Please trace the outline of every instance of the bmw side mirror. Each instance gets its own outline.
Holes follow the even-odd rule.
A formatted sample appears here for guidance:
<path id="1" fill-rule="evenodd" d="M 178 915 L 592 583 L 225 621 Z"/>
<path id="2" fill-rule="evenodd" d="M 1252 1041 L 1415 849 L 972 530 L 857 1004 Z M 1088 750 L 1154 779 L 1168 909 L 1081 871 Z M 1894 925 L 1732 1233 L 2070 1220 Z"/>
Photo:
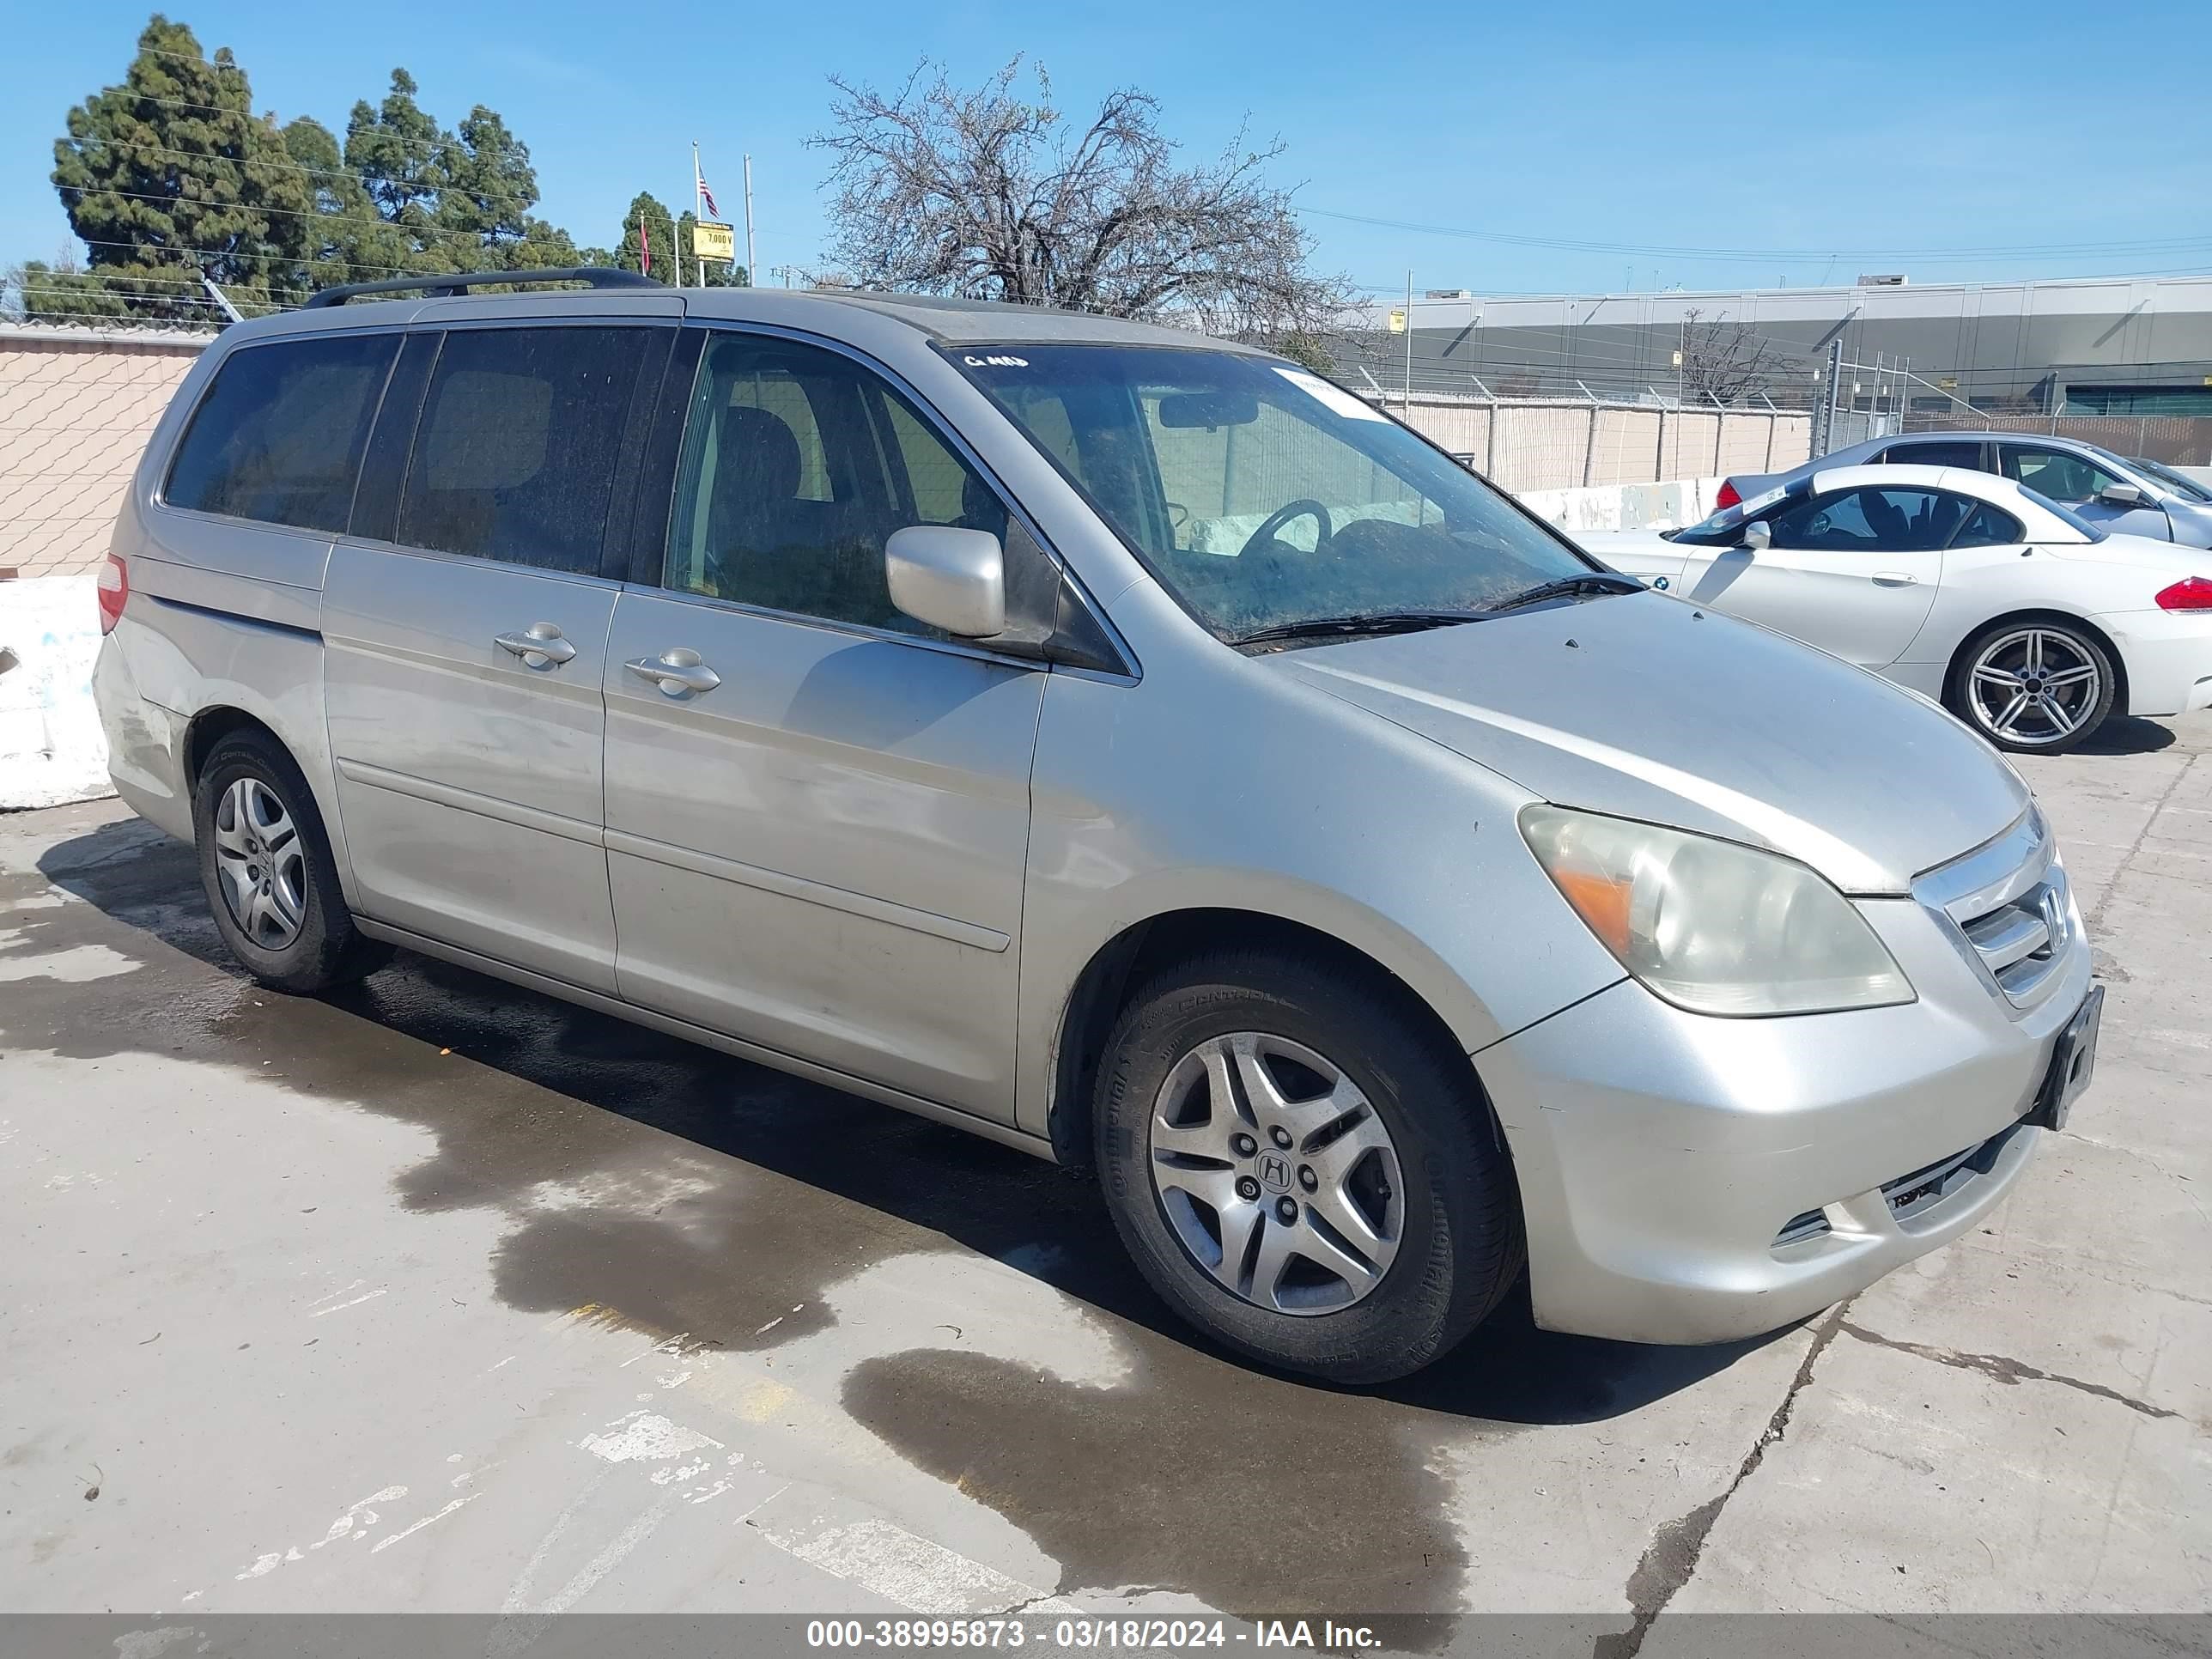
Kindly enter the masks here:
<path id="1" fill-rule="evenodd" d="M 2099 494 L 2098 499 L 2102 503 L 2114 507 L 2132 507 L 2146 504 L 2145 492 L 2136 484 L 2121 482 L 2114 482 L 2106 486 Z"/>
<path id="2" fill-rule="evenodd" d="M 916 621 L 960 638 L 984 638 L 1001 633 L 1006 627 L 1005 562 L 1000 538 L 987 532 L 954 526 L 913 526 L 895 532 L 884 544 L 885 574 L 891 600 L 900 611 Z"/>
<path id="3" fill-rule="evenodd" d="M 1771 546 L 1771 533 L 1770 525 L 1763 520 L 1754 520 L 1742 529 L 1739 546 L 1744 550 L 1753 551 L 1765 550 Z"/>

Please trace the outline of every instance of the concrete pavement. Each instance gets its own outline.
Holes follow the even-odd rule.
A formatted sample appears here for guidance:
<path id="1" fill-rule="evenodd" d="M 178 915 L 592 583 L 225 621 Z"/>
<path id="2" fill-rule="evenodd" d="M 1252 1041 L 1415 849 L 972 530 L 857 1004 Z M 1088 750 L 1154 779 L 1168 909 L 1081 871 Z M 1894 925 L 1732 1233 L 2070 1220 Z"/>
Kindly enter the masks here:
<path id="1" fill-rule="evenodd" d="M 1725 1349 L 1660 1350 L 1542 1334 L 1511 1308 L 1443 1366 L 1389 1389 L 1348 1394 L 1259 1374 L 1194 1342 L 1137 1280 L 1087 1184 L 1014 1152 L 459 970 L 407 956 L 341 999 L 293 1001 L 254 988 L 221 956 L 188 854 L 107 802 L 0 817 L 0 1607 L 48 1611 L 991 1611 L 1016 1606 L 1437 1616 L 1401 1628 L 1419 1646 L 1469 1611 L 1601 1614 L 1632 1653 L 1660 1610 L 2212 1611 L 2212 719 L 2179 729 L 2131 721 L 2100 750 L 2027 767 L 2057 829 L 2112 984 L 2096 1086 L 1990 1224 L 1805 1327 Z"/>

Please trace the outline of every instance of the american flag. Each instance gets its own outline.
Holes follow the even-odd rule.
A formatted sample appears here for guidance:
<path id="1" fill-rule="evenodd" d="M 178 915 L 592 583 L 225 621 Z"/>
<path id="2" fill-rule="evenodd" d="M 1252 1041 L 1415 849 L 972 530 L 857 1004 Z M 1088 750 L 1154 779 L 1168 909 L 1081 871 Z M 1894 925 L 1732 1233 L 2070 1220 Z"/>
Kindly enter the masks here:
<path id="1" fill-rule="evenodd" d="M 695 177 L 699 194 L 708 213 L 716 219 L 720 219 L 720 210 L 713 192 L 695 164 Z"/>

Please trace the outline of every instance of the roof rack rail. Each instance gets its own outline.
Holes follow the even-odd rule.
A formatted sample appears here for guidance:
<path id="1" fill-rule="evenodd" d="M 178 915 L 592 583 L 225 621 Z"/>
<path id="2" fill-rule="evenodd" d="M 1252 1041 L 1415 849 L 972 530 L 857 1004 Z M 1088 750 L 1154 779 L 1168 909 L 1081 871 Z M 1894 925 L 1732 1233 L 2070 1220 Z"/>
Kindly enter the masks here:
<path id="1" fill-rule="evenodd" d="M 471 287 L 494 284 L 525 285 L 558 283 L 582 283 L 594 289 L 662 288 L 665 286 L 646 276 L 617 267 L 594 266 L 429 275 L 353 283 L 321 289 L 307 299 L 303 309 L 336 307 L 358 297 L 422 290 L 428 297 L 458 297 Z"/>

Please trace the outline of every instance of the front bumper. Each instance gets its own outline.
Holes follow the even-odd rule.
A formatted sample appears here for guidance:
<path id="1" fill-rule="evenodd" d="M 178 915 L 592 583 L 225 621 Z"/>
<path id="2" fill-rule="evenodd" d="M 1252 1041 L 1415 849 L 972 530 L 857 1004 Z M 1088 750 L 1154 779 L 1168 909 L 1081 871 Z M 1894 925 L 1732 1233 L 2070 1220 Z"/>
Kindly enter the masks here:
<path id="1" fill-rule="evenodd" d="M 1935 915 L 1912 899 L 1860 902 L 1919 994 L 1912 1005 L 1826 1015 L 1737 1021 L 1685 1013 L 1626 980 L 1479 1053 L 1474 1060 L 1508 1137 L 1522 1193 L 1535 1320 L 1544 1328 L 1621 1340 L 1674 1344 L 1732 1340 L 1776 1328 L 1833 1304 L 1976 1224 L 2015 1182 L 2043 1132 L 2020 1123 L 2034 1105 L 2059 1035 L 2091 987 L 2090 951 L 2076 924 L 2047 995 L 2023 1012 L 1978 976 Z M 1932 1184 L 1921 1173 L 1971 1150 L 1975 1156 Z"/>

